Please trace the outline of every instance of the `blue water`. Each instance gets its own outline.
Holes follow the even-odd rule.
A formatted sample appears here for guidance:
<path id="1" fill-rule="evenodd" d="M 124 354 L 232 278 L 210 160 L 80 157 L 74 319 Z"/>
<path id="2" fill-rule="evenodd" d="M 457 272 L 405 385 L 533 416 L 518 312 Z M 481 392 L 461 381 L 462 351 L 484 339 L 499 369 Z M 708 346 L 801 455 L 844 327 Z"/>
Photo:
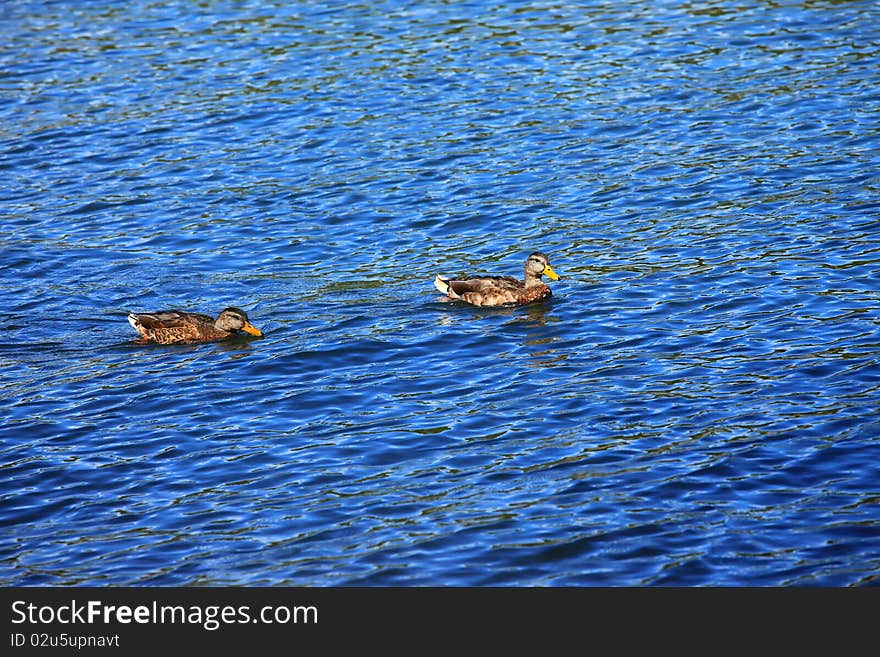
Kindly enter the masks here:
<path id="1" fill-rule="evenodd" d="M 880 12 L 875 2 L 444 2 L 92 2 L 19 0 L 0 3 L 0 579 L 7 585 L 875 585 L 880 577 Z M 546 251 L 562 278 L 547 304 L 514 309 L 475 309 L 441 301 L 431 282 L 437 273 L 485 272 L 517 275 L 531 250 Z M 125 314 L 174 307 L 214 314 L 230 304 L 243 307 L 266 337 L 195 346 L 138 346 Z"/>

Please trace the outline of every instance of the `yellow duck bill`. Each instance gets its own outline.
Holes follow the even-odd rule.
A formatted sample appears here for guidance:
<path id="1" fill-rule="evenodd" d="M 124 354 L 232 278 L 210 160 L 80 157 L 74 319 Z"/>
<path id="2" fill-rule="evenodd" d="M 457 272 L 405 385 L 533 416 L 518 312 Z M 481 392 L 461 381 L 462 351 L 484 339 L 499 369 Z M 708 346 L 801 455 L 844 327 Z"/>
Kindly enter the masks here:
<path id="1" fill-rule="evenodd" d="M 253 336 L 258 337 L 262 337 L 263 333 L 249 322 L 247 322 L 242 328 L 243 331 Z"/>
<path id="2" fill-rule="evenodd" d="M 557 281 L 561 278 L 553 269 L 548 262 L 543 271 L 543 274 L 552 280 Z"/>

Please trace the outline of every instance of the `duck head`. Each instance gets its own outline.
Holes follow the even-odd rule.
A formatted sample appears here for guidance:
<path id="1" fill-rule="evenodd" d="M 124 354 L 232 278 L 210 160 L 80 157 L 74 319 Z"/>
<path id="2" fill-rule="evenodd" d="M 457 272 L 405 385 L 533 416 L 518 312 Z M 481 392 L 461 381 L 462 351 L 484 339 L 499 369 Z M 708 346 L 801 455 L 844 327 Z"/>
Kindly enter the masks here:
<path id="1" fill-rule="evenodd" d="M 534 252 L 528 257 L 525 268 L 527 279 L 531 277 L 540 279 L 541 275 L 545 275 L 552 280 L 559 280 L 560 276 L 554 271 L 550 264 L 549 258 L 546 254 L 539 252 Z"/>
<path id="2" fill-rule="evenodd" d="M 215 327 L 228 332 L 232 332 L 243 331 L 251 335 L 258 337 L 263 336 L 262 332 L 250 323 L 246 313 L 240 308 L 230 307 L 223 310 L 217 318 L 215 322 Z"/>

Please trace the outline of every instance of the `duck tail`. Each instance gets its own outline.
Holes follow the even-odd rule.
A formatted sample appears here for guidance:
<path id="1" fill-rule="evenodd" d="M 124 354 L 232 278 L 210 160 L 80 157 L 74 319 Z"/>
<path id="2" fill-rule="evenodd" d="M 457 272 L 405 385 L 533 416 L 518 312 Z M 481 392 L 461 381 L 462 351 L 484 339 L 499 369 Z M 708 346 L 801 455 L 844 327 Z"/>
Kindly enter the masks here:
<path id="1" fill-rule="evenodd" d="M 441 293 L 453 298 L 457 298 L 457 296 L 449 284 L 449 280 L 440 275 L 437 275 L 434 281 L 435 286 Z"/>
<path id="2" fill-rule="evenodd" d="M 129 313 L 128 317 L 128 321 L 133 328 L 138 329 L 138 326 L 139 322 L 137 316 L 133 313 Z"/>

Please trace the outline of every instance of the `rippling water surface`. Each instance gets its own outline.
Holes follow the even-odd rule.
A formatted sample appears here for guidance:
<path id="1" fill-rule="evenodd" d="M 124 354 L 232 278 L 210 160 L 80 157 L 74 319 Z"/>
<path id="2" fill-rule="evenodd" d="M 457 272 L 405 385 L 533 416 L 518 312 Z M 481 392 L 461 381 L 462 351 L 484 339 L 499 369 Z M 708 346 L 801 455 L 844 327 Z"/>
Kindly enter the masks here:
<path id="1" fill-rule="evenodd" d="M 17 0 L 0 4 L 0 474 L 0 582 L 9 585 L 860 585 L 880 582 L 880 13 L 875 2 L 508 2 L 504 3 L 94 2 Z M 441 302 L 431 282 L 436 272 L 520 274 L 527 253 L 541 249 L 562 276 L 549 303 L 517 309 L 477 309 Z M 215 314 L 227 305 L 243 306 L 266 337 L 197 346 L 136 346 L 126 313 L 176 307 Z"/>

